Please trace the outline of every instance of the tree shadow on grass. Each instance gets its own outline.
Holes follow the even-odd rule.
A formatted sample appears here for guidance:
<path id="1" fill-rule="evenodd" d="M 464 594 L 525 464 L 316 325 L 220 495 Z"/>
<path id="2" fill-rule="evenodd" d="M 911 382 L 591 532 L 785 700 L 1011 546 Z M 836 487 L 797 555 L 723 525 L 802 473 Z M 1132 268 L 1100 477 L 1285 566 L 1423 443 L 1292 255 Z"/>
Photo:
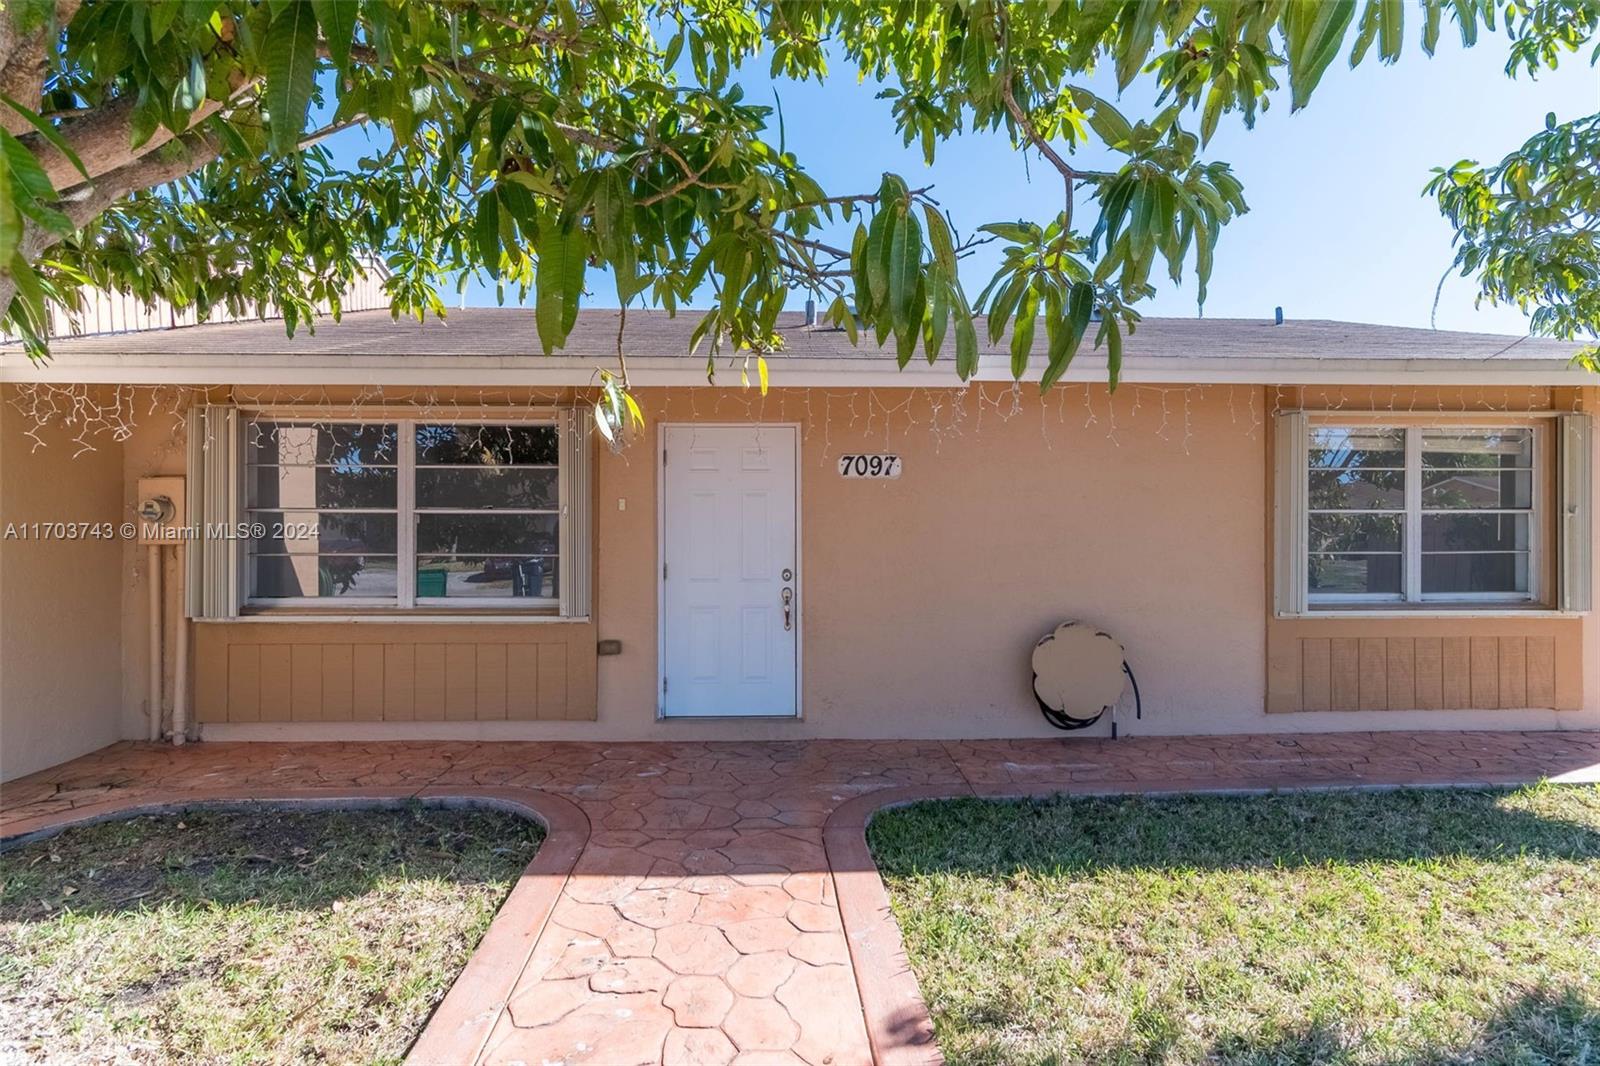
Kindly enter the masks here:
<path id="1" fill-rule="evenodd" d="M 1111 1066 L 1144 1066 L 1152 1064 L 1204 1063 L 1217 1066 L 1422 1066 L 1579 1066 L 1600 1062 L 1600 1008 L 1579 989 L 1568 987 L 1557 989 L 1537 989 L 1520 994 L 1485 1017 L 1468 1040 L 1448 1046 L 1423 1046 L 1387 1051 L 1363 1034 L 1350 1032 L 1335 1019 L 1323 1019 L 1286 1032 L 1266 1034 L 1228 1033 L 1199 1049 L 1180 1047 L 1181 1021 L 1171 1018 L 1158 1035 L 1086 1050 L 1086 1057 L 1068 1059 L 1047 1051 L 1035 1057 L 1007 1058 L 1008 1063 L 1050 1066 L 1082 1061 Z"/>
<path id="2" fill-rule="evenodd" d="M 1046 801 L 943 801 L 886 812 L 869 827 L 869 840 L 884 875 L 929 886 L 950 874 L 960 882 L 1028 885 L 1017 898 L 1002 894 L 993 906 L 1019 907 L 1056 899 L 1053 882 L 1088 881 L 1103 872 L 1157 873 L 1311 871 L 1305 883 L 1318 883 L 1322 866 L 1423 864 L 1444 863 L 1582 863 L 1591 871 L 1600 856 L 1600 789 L 1551 787 L 1519 791 L 1425 790 L 1296 794 L 1246 797 L 1114 798 L 1061 797 Z M 1431 1007 L 1404 1011 L 1412 1028 L 1384 1045 L 1362 1027 L 1362 1017 L 1322 1014 L 1307 1000 L 1298 1026 L 1198 1037 L 1191 1011 L 1211 1009 L 1178 991 L 1178 1001 L 1130 1000 L 1127 1015 L 1107 1014 L 1112 1035 L 1095 1045 L 1051 1052 L 1051 1015 L 1071 1012 L 1081 989 L 1064 987 L 1041 1012 L 1018 1007 L 1014 985 L 971 961 L 977 977 L 966 988 L 982 988 L 994 977 L 995 994 L 954 994 L 938 1019 L 952 1063 L 1225 1064 L 1229 1066 L 1429 1066 L 1464 1063 L 1504 1066 L 1600 1066 L 1600 1016 L 1593 987 L 1575 977 L 1570 959 L 1565 973 L 1504 973 L 1487 995 L 1504 997 L 1504 1003 L 1466 1001 L 1481 1019 L 1470 1038 L 1428 1040 Z M 999 913 L 962 912 L 928 935 L 971 938 L 965 949 L 935 944 L 934 951 L 1005 951 L 1000 934 L 971 930 L 972 922 L 1001 924 Z M 1462 890 L 1490 875 L 1471 868 L 1438 882 Z M 1565 907 L 1595 907 L 1584 872 L 1575 897 L 1569 887 Z M 1027 915 L 1005 913 L 1012 928 L 1027 928 Z M 968 898 L 988 907 L 981 884 Z M 1507 877 L 1526 879 L 1525 868 Z"/>
<path id="3" fill-rule="evenodd" d="M 0 922 L 34 922 L 54 919 L 66 911 L 90 916 L 161 906 L 248 905 L 288 910 L 323 910 L 342 900 L 360 897 L 386 881 L 396 879 L 509 884 L 533 856 L 543 835 L 537 823 L 501 812 L 417 808 L 391 810 L 196 810 L 71 827 L 59 834 L 0 852 Z"/>
<path id="4" fill-rule="evenodd" d="M 1330 792 L 1275 795 L 1105 798 L 1064 796 L 1046 800 L 998 801 L 967 799 L 922 803 L 881 813 L 868 828 L 868 839 L 879 867 L 886 875 L 947 871 L 992 875 L 1119 868 L 1251 869 L 1346 863 L 1386 863 L 1461 858 L 1490 861 L 1527 857 L 1580 861 L 1600 859 L 1600 788 L 1549 786 L 1579 801 L 1584 821 L 1540 812 L 1540 790 L 1513 794 L 1497 790 L 1402 790 L 1382 792 Z"/>

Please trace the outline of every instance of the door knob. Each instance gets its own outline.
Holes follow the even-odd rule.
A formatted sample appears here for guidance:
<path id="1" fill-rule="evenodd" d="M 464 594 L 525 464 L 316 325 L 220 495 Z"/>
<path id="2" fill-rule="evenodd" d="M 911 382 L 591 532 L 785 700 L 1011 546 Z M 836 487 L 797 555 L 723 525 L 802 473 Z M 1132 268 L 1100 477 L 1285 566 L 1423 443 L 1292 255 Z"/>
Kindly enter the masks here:
<path id="1" fill-rule="evenodd" d="M 784 627 L 786 631 L 792 630 L 792 610 L 793 590 L 788 587 L 784 587 L 781 591 L 781 598 L 783 605 L 784 623 Z"/>

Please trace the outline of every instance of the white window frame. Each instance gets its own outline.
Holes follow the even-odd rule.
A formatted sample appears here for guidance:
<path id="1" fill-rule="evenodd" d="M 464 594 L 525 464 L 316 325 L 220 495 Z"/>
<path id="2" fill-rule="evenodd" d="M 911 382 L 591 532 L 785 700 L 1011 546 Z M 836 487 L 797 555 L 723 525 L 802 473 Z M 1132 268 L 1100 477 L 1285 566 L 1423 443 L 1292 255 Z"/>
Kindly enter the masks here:
<path id="1" fill-rule="evenodd" d="M 253 610 L 316 609 L 319 613 L 343 608 L 389 610 L 421 613 L 446 609 L 451 612 L 559 614 L 564 605 L 561 595 L 584 553 L 570 550 L 571 538 L 564 532 L 571 517 L 569 502 L 573 495 L 567 461 L 566 434 L 582 431 L 582 422 L 562 417 L 562 412 L 503 414 L 477 412 L 459 417 L 416 417 L 415 412 L 401 416 L 392 411 L 355 415 L 266 409 L 243 411 L 242 429 L 248 445 L 250 423 L 263 422 L 318 424 L 395 424 L 397 431 L 396 565 L 397 569 L 397 593 L 394 599 L 375 597 L 255 597 L 247 572 L 253 552 L 248 549 L 243 554 L 245 598 L 242 605 Z M 416 596 L 416 531 L 418 515 L 415 504 L 416 447 L 415 432 L 417 425 L 552 426 L 558 433 L 557 508 L 552 512 L 558 516 L 557 597 L 487 597 L 480 599 Z M 241 449 L 240 470 L 249 467 L 247 446 Z M 525 512 L 497 510 L 483 513 L 509 514 Z M 390 513 L 388 509 L 362 509 L 375 513 Z"/>
<path id="2" fill-rule="evenodd" d="M 1453 416 L 1423 420 L 1371 418 L 1352 412 L 1344 414 L 1310 414 L 1301 421 L 1301 439 L 1287 451 L 1295 465 L 1295 521 L 1299 524 L 1292 558 L 1299 601 L 1305 613 L 1339 614 L 1344 609 L 1367 607 L 1410 609 L 1537 606 L 1543 604 L 1546 538 L 1550 535 L 1546 487 L 1552 456 L 1543 420 L 1510 417 L 1497 419 Z M 1422 593 L 1422 518 L 1425 513 L 1422 507 L 1422 433 L 1514 429 L 1529 429 L 1532 434 L 1531 508 L 1471 510 L 1472 514 L 1529 514 L 1528 591 L 1521 592 Z M 1348 513 L 1402 514 L 1402 589 L 1400 593 L 1313 593 L 1309 587 L 1309 525 L 1313 512 L 1307 503 L 1310 438 L 1319 427 L 1371 427 L 1404 431 L 1405 507 L 1398 511 L 1353 511 Z"/>

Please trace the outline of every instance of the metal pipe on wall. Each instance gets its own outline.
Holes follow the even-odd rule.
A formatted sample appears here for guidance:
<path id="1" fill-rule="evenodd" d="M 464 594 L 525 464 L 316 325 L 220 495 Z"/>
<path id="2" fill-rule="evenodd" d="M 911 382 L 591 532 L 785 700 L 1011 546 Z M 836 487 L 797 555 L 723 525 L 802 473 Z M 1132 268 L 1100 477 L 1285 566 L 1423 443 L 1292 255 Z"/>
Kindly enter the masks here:
<path id="1" fill-rule="evenodd" d="M 163 656 L 162 652 L 163 606 L 161 570 L 162 561 L 160 545 L 150 544 L 147 549 L 147 578 L 149 590 L 149 610 L 147 639 L 149 651 L 147 693 L 148 738 L 153 742 L 160 741 L 163 716 Z"/>
<path id="2" fill-rule="evenodd" d="M 185 549 L 180 545 L 173 551 L 176 563 L 175 582 L 177 603 L 174 695 L 172 725 L 172 737 L 174 746 L 181 746 L 187 741 L 188 715 L 188 686 L 189 626 L 185 608 Z"/>

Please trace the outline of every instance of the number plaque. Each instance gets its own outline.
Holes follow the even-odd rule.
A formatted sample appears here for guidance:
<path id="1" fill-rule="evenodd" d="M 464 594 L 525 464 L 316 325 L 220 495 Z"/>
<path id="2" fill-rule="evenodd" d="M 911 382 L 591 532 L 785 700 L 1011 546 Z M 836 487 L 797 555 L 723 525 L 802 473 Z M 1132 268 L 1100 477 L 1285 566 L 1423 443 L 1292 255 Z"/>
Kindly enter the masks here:
<path id="1" fill-rule="evenodd" d="M 838 466 L 840 475 L 845 478 L 898 479 L 901 473 L 901 459 L 899 455 L 881 454 L 846 454 L 839 457 Z"/>

